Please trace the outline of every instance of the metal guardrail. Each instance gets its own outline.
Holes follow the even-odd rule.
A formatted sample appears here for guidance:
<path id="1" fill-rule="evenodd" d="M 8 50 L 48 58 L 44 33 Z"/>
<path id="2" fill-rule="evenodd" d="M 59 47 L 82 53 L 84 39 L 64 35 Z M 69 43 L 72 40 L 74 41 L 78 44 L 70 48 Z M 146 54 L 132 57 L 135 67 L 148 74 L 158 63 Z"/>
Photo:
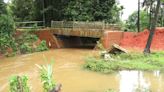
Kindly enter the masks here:
<path id="1" fill-rule="evenodd" d="M 77 29 L 91 29 L 104 30 L 108 30 L 109 28 L 109 30 L 113 29 L 118 30 L 120 29 L 119 25 L 113 24 L 109 24 L 102 22 L 88 22 L 74 21 L 51 21 L 51 28 L 59 28 L 57 29 L 61 28 L 59 29 L 63 28 L 61 29 L 65 28 L 64 29 L 68 28 Z"/>
<path id="2" fill-rule="evenodd" d="M 66 29 L 64 30 L 68 29 L 72 29 L 87 30 L 120 30 L 120 26 L 116 24 L 110 24 L 102 22 L 97 21 L 93 22 L 89 22 L 75 21 L 51 21 L 51 28 L 62 29 Z M 16 28 L 21 29 L 37 29 L 44 28 L 45 26 L 45 22 L 43 21 L 27 21 L 25 22 L 16 22 Z"/>
<path id="3" fill-rule="evenodd" d="M 44 28 L 45 27 L 44 23 L 45 25 L 44 21 L 27 21 L 25 22 L 16 22 L 16 28 L 25 29 L 31 29 L 36 28 L 36 29 L 40 28 Z"/>

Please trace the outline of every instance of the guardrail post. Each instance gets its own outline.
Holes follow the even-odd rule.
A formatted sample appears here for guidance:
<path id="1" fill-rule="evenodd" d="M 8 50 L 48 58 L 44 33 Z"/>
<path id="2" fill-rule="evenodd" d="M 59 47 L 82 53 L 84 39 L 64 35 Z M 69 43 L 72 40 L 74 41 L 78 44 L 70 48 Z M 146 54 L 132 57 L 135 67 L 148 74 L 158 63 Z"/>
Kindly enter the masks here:
<path id="1" fill-rule="evenodd" d="M 103 20 L 102 26 L 102 30 L 104 30 L 105 24 L 105 22 Z"/>

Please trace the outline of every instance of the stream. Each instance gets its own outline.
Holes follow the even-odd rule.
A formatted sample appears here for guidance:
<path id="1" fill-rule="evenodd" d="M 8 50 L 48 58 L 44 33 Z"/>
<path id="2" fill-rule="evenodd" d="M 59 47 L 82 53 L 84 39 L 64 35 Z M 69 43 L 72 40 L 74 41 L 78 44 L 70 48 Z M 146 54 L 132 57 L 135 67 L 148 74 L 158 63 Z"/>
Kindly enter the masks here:
<path id="1" fill-rule="evenodd" d="M 43 65 L 49 63 L 50 61 L 54 61 L 53 69 L 54 71 L 54 79 L 55 79 L 57 83 L 61 83 L 62 85 L 62 92 L 104 92 L 109 89 L 113 89 L 119 92 L 134 92 L 137 90 L 141 90 L 136 92 L 150 92 L 145 90 L 151 90 L 151 92 L 164 92 L 164 74 L 159 71 L 150 72 L 134 71 L 121 71 L 117 73 L 109 74 L 103 74 L 95 72 L 85 70 L 81 67 L 84 62 L 84 58 L 93 54 L 97 52 L 90 49 L 74 49 L 72 48 L 68 49 L 59 49 L 51 50 L 43 52 L 39 52 L 31 54 L 21 55 L 13 57 L 5 58 L 1 58 L 0 61 L 0 92 L 9 92 L 9 78 L 13 75 L 27 75 L 29 78 L 28 83 L 31 89 L 31 92 L 43 92 L 42 85 L 39 76 L 38 67 L 37 69 L 36 64 Z"/>

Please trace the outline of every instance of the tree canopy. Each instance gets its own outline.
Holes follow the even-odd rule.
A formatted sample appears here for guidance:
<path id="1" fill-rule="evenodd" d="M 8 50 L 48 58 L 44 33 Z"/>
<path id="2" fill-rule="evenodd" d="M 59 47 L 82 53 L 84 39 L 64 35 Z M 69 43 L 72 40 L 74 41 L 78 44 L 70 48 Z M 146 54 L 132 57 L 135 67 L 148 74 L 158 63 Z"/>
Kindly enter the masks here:
<path id="1" fill-rule="evenodd" d="M 32 20 L 33 19 L 34 5 L 33 6 L 34 1 L 32 0 L 11 0 L 10 9 L 11 9 L 15 20 L 18 21 L 23 21 Z"/>
<path id="2" fill-rule="evenodd" d="M 136 11 L 131 14 L 126 22 L 126 26 L 129 31 L 136 31 L 137 29 L 137 25 L 136 27 L 138 19 L 137 15 L 138 17 L 138 12 Z M 146 11 L 141 11 L 140 14 L 140 23 L 141 29 L 142 31 L 147 28 L 149 27 L 149 17 Z"/>
<path id="3" fill-rule="evenodd" d="M 63 20 L 70 21 L 104 21 L 110 23 L 115 23 L 119 21 L 120 21 L 120 14 L 123 7 L 118 5 L 118 3 L 114 0 L 12 0 L 11 7 L 12 10 L 16 20 L 26 21 L 27 20 L 42 20 L 45 18 L 47 24 L 49 25 L 50 21 L 53 20 L 59 21 Z"/>
<path id="4" fill-rule="evenodd" d="M 0 14 L 4 14 L 7 13 L 5 6 L 6 8 L 6 6 L 3 0 L 0 0 Z"/>

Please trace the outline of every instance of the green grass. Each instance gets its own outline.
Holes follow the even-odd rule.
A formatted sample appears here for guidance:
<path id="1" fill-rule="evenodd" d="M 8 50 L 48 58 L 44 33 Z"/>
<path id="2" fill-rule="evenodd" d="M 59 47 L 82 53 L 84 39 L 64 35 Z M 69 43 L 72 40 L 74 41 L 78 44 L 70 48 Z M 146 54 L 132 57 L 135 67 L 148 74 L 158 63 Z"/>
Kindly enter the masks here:
<path id="1" fill-rule="evenodd" d="M 164 52 L 156 52 L 154 53 L 153 53 L 149 55 L 145 55 L 141 53 L 133 53 L 125 54 L 115 55 L 111 55 L 112 59 L 113 60 L 109 60 L 105 61 L 104 59 L 100 58 L 90 57 L 86 58 L 86 63 L 84 64 L 84 68 L 90 70 L 98 72 L 106 73 L 110 73 L 122 70 L 139 70 L 148 71 L 159 70 L 163 71 L 164 69 Z"/>

